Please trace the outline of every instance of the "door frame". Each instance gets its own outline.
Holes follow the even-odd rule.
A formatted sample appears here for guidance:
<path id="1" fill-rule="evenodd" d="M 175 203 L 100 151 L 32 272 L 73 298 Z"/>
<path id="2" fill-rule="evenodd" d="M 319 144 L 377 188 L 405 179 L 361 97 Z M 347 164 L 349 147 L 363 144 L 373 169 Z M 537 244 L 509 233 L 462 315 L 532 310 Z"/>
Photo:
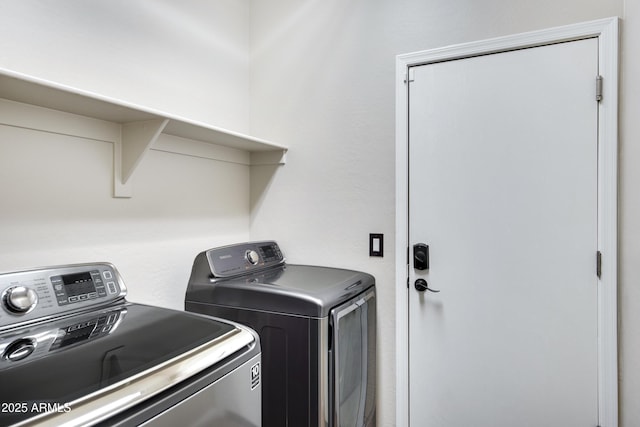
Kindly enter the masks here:
<path id="1" fill-rule="evenodd" d="M 463 44 L 399 55 L 396 59 L 396 255 L 395 263 L 396 277 L 396 423 L 398 427 L 409 426 L 409 338 L 408 301 L 410 289 L 408 283 L 409 271 L 408 200 L 409 184 L 408 180 L 409 90 L 406 80 L 412 76 L 412 67 L 437 62 L 544 45 L 593 37 L 598 37 L 599 53 L 598 65 L 602 81 L 603 96 L 598 109 L 598 249 L 602 254 L 601 276 L 598 280 L 598 408 L 599 426 L 618 427 L 617 265 L 618 123 L 618 62 L 619 18 L 613 17 L 599 20 Z"/>

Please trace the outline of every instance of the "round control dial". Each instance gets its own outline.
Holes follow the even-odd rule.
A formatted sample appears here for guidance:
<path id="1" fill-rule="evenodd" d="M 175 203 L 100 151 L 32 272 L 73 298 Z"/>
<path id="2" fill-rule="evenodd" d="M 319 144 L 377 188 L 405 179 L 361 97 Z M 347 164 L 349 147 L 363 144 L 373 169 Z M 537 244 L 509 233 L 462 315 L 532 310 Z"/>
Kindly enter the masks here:
<path id="1" fill-rule="evenodd" d="M 259 260 L 260 260 L 259 255 L 255 250 L 250 250 L 246 252 L 245 256 L 247 260 L 251 265 L 255 265 L 258 264 Z"/>
<path id="2" fill-rule="evenodd" d="M 15 286 L 6 290 L 3 298 L 3 302 L 7 310 L 13 313 L 22 314 L 31 311 L 36 305 L 38 301 L 37 293 L 34 290 L 24 286 Z"/>

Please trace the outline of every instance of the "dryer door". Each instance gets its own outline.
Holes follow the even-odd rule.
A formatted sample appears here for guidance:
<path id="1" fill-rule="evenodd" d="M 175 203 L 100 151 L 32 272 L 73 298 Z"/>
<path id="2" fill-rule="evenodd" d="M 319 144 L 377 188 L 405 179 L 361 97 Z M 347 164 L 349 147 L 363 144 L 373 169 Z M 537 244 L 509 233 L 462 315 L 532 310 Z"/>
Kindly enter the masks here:
<path id="1" fill-rule="evenodd" d="M 333 395 L 329 399 L 332 405 L 333 427 L 350 427 L 371 426 L 375 425 L 376 319 L 375 290 L 371 289 L 331 311 L 330 322 L 333 330 L 332 339 L 332 352 L 330 360 L 330 366 Z"/>

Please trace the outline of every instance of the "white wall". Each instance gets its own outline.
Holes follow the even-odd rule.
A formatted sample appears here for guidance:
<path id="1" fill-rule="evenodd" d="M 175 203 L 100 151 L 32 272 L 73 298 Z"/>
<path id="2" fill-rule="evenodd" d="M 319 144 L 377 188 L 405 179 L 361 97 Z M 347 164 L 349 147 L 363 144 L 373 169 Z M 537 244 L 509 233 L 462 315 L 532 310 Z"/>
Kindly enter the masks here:
<path id="1" fill-rule="evenodd" d="M 290 144 L 287 166 L 276 171 L 267 184 L 259 173 L 252 173 L 252 189 L 267 187 L 268 193 L 252 194 L 251 238 L 276 238 L 284 248 L 290 261 L 341 266 L 372 272 L 377 278 L 379 297 L 379 426 L 392 426 L 395 422 L 394 246 L 394 137 L 395 55 L 403 53 L 613 16 L 625 17 L 623 39 L 624 51 L 640 51 L 638 30 L 640 13 L 636 5 L 624 5 L 623 0 L 549 0 L 533 2 L 506 0 L 469 1 L 425 0 L 272 0 L 268 2 L 252 1 L 251 132 Z M 630 297 L 622 300 L 621 407 L 621 425 L 628 427 L 640 425 L 640 410 L 635 403 L 640 397 L 640 314 L 640 297 L 635 285 L 640 279 L 632 266 L 638 263 L 640 222 L 637 188 L 640 177 L 631 165 L 639 163 L 638 125 L 633 122 L 640 102 L 631 89 L 622 87 L 628 93 L 623 104 L 628 123 L 624 123 L 622 138 L 623 155 L 630 154 L 622 159 L 622 239 L 621 295 Z M 385 232 L 386 250 L 384 259 L 368 257 L 367 239 L 370 232 Z M 640 73 L 638 59 L 625 57 L 623 86 Z"/>
<path id="2" fill-rule="evenodd" d="M 619 325 L 619 367 L 621 407 L 620 419 L 622 427 L 631 427 L 640 425 L 640 405 L 637 404 L 640 399 L 640 286 L 640 274 L 638 268 L 640 264 L 640 170 L 640 123 L 638 119 L 640 115 L 640 80 L 640 69 L 640 2 L 632 0 L 625 0 L 622 28 L 622 44 L 621 79 L 619 175 L 620 184 L 619 195 Z"/>
<path id="3" fill-rule="evenodd" d="M 61 263 L 111 261 L 119 268 L 129 287 L 129 300 L 182 309 L 184 294 L 194 256 L 200 251 L 215 246 L 249 239 L 249 166 L 151 151 L 134 175 L 134 198 L 112 199 L 113 171 L 112 143 L 66 136 L 8 126 L 0 127 L 0 272 Z M 24 0 L 0 2 L 0 67 L 46 79 L 181 116 L 244 132 L 249 128 L 249 27 L 248 2 L 235 0 L 206 2 L 196 0 L 137 2 L 123 0 L 66 2 Z"/>
<path id="4" fill-rule="evenodd" d="M 211 2 L 196 0 L 175 1 L 169 0 L 136 1 L 120 0 L 52 1 L 42 0 L 0 1 L 0 66 L 144 106 L 242 132 L 248 131 L 249 4 L 247 0 L 218 0 Z"/>
<path id="5" fill-rule="evenodd" d="M 193 259 L 198 252 L 207 248 L 248 238 L 248 199 L 249 171 L 247 166 L 169 154 L 151 150 L 135 175 L 135 193 L 132 199 L 112 199 L 112 145 L 108 143 L 0 125 L 0 199 L 2 203 L 0 218 L 0 270 L 9 271 L 39 266 L 83 262 L 106 261 L 113 262 L 122 274 L 129 289 L 129 300 L 181 309 Z M 230 180 L 237 182 L 239 188 L 232 188 L 225 184 Z"/>

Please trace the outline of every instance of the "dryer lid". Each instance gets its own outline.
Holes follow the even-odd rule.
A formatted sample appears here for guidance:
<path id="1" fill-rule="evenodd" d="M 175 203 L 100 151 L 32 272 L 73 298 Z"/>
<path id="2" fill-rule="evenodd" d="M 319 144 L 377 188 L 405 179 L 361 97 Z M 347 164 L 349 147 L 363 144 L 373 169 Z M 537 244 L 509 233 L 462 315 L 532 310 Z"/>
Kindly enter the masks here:
<path id="1" fill-rule="evenodd" d="M 319 318 L 327 317 L 332 308 L 357 295 L 374 285 L 376 281 L 372 275 L 358 271 L 326 267 L 289 264 L 230 279 L 211 281 L 209 277 L 201 274 L 205 269 L 199 268 L 197 264 L 207 262 L 203 257 L 196 257 L 185 299 L 186 303 L 212 304 L 246 309 L 259 310 Z"/>

